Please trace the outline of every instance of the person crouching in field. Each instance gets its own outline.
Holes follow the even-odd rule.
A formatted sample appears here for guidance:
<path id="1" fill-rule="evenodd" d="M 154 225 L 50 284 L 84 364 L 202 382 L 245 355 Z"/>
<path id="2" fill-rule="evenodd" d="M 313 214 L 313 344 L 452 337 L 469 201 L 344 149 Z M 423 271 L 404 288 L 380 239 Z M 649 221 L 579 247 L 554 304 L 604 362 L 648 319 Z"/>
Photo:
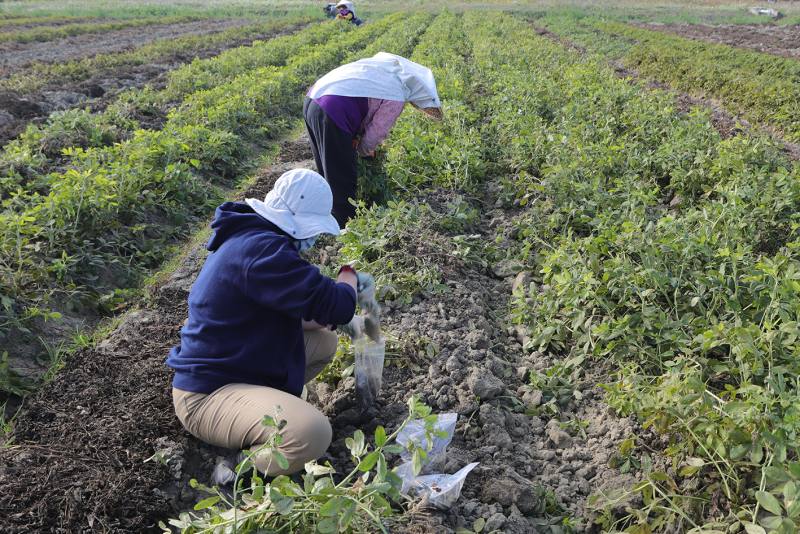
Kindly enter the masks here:
<path id="1" fill-rule="evenodd" d="M 340 1 L 335 7 L 337 13 L 335 18 L 338 20 L 342 20 L 347 21 L 359 26 L 364 22 L 356 16 L 353 4 L 351 1 Z"/>
<path id="2" fill-rule="evenodd" d="M 340 66 L 319 79 L 307 93 L 304 103 L 304 116 L 317 169 L 329 182 L 333 192 L 333 215 L 342 227 L 355 213 L 355 207 L 347 200 L 356 196 L 357 184 L 357 169 L 356 154 L 365 157 L 372 157 L 376 148 L 386 137 L 408 102 L 432 117 L 441 120 L 442 116 L 441 105 L 433 75 L 430 69 L 397 55 L 381 52 L 372 57 Z"/>
<path id="3" fill-rule="evenodd" d="M 166 364 L 175 370 L 172 399 L 177 417 L 188 432 L 207 443 L 231 449 L 259 449 L 276 430 L 260 424 L 266 414 L 286 422 L 278 449 L 288 461 L 288 468 L 280 469 L 268 451 L 259 451 L 253 459 L 257 468 L 269 476 L 297 472 L 309 461 L 323 456 L 333 436 L 327 417 L 299 397 L 305 384 L 317 375 L 335 354 L 339 338 L 327 325 L 344 325 L 353 319 L 356 308 L 358 276 L 349 265 L 341 268 L 336 280 L 330 279 L 300 256 L 322 234 L 339 235 L 338 222 L 331 216 L 332 194 L 327 182 L 317 172 L 297 168 L 282 175 L 263 201 L 227 202 L 218 207 L 212 226 L 214 232 L 208 244 L 210 254 L 189 294 L 189 316 L 181 331 L 181 343 L 170 351 Z"/>

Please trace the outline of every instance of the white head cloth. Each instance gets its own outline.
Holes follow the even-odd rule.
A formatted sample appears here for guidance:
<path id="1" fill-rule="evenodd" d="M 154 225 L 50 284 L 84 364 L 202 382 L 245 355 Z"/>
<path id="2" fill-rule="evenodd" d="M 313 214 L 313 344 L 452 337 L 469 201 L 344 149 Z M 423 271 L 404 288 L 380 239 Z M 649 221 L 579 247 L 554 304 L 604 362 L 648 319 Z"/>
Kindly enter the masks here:
<path id="1" fill-rule="evenodd" d="M 346 0 L 345 0 L 338 2 L 336 5 L 337 8 L 341 6 L 343 6 L 355 14 L 355 10 L 354 7 L 353 2 Z"/>
<path id="2" fill-rule="evenodd" d="M 372 57 L 343 65 L 331 71 L 317 81 L 309 92 L 310 98 L 317 98 L 328 95 L 377 98 L 381 99 L 410 102 L 420 108 L 442 108 L 432 70 L 400 56 L 381 52 Z"/>

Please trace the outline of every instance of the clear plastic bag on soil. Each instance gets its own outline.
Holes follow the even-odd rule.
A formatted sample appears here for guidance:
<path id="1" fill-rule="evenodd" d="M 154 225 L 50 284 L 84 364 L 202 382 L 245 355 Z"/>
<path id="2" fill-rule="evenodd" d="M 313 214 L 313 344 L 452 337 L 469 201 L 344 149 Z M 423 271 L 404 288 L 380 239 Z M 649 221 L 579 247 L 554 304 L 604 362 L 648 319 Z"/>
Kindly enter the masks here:
<path id="1" fill-rule="evenodd" d="M 452 440 L 455 430 L 458 415 L 454 413 L 438 414 L 433 426 L 435 432 L 441 432 L 442 436 L 433 435 L 433 443 L 429 445 L 425 431 L 425 422 L 420 419 L 410 421 L 397 436 L 397 442 L 408 449 L 408 444 L 411 443 L 427 452 L 427 458 L 420 473 L 429 473 L 433 471 L 442 469 L 446 460 L 446 449 Z M 411 461 L 411 453 L 407 450 L 400 455 L 404 462 Z"/>
<path id="2" fill-rule="evenodd" d="M 385 353 L 385 339 L 376 341 L 363 336 L 354 340 L 353 344 L 355 356 L 355 370 L 356 392 L 361 408 L 365 409 L 374 405 L 380 391 L 382 383 L 382 376 Z"/>
<path id="3" fill-rule="evenodd" d="M 414 477 L 412 463 L 406 462 L 398 467 L 395 472 L 403 481 L 401 493 L 414 497 L 420 497 L 423 504 L 442 510 L 447 510 L 453 506 L 460 496 L 466 476 L 477 466 L 478 462 L 470 463 L 452 475 L 444 474 L 431 474 Z"/>

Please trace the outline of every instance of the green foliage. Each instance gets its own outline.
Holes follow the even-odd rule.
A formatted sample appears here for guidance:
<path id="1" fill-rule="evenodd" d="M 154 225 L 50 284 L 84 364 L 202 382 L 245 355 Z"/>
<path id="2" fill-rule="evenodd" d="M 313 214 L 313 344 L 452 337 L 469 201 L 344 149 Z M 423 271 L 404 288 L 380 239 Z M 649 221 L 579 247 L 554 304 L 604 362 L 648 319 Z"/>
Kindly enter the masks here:
<path id="1" fill-rule="evenodd" d="M 524 208 L 517 220 L 518 257 L 538 276 L 533 290 L 521 290 L 513 298 L 513 317 L 529 329 L 532 348 L 565 356 L 565 362 L 602 360 L 617 365 L 617 380 L 606 386 L 608 403 L 623 414 L 632 414 L 670 441 L 666 452 L 677 472 L 656 471 L 630 449 L 621 455 L 616 465 L 642 468 L 645 478 L 634 489 L 597 497 L 598 520 L 605 529 L 641 532 L 719 528 L 774 532 L 795 531 L 800 524 L 787 510 L 795 502 L 783 492 L 798 454 L 797 375 L 800 263 L 797 253 L 800 169 L 764 138 L 742 135 L 722 141 L 704 113 L 678 114 L 670 97 L 658 91 L 643 93 L 639 87 L 618 79 L 601 59 L 572 53 L 505 18 L 489 25 L 465 15 L 475 60 L 487 82 L 496 119 L 485 126 L 508 173 L 501 199 Z M 568 387 L 557 367 L 531 377 L 534 384 L 553 398 Z M 643 499 L 644 507 L 633 508 L 634 498 Z M 503 47 L 513 34 L 515 48 Z M 729 515 L 711 515 L 722 507 Z M 617 512 L 630 504 L 622 518 Z"/>
<path id="2" fill-rule="evenodd" d="M 557 415 L 574 399 L 580 399 L 580 393 L 576 390 L 575 385 L 578 379 L 578 371 L 577 366 L 581 364 L 581 359 L 573 362 L 558 363 L 541 372 L 533 370 L 530 371 L 529 383 L 536 389 L 542 392 L 542 405 L 536 408 L 535 414 L 543 413 L 549 415 Z"/>
<path id="3" fill-rule="evenodd" d="M 196 92 L 229 85 L 237 76 L 249 73 L 254 69 L 270 67 L 283 68 L 288 60 L 297 55 L 300 50 L 310 52 L 329 39 L 347 30 L 329 22 L 312 26 L 294 34 L 231 49 L 213 58 L 198 60 L 170 72 L 166 86 L 162 91 L 146 90 L 134 90 L 123 92 L 104 112 L 94 114 L 87 111 L 75 110 L 53 114 L 45 125 L 29 125 L 25 133 L 8 144 L 0 155 L 0 198 L 20 188 L 22 193 L 34 192 L 46 194 L 52 178 L 47 174 L 74 155 L 69 149 L 94 147 L 102 148 L 131 137 L 143 118 L 152 117 L 159 121 L 166 119 L 164 110 L 177 106 Z M 274 112 L 288 114 L 286 109 L 277 108 Z"/>
<path id="4" fill-rule="evenodd" d="M 796 60 L 719 44 L 684 38 L 666 33 L 591 17 L 549 16 L 537 21 L 552 31 L 593 52 L 621 60 L 644 77 L 667 83 L 676 89 L 719 99 L 730 109 L 753 121 L 772 126 L 780 130 L 790 142 L 800 140 L 800 112 L 796 103 L 800 100 L 800 65 Z"/>
<path id="5" fill-rule="evenodd" d="M 392 130 L 392 140 L 388 143 L 384 167 L 393 191 L 407 193 L 426 187 L 435 186 L 468 191 L 474 190 L 481 181 L 485 170 L 481 152 L 480 135 L 476 126 L 478 115 L 473 105 L 467 103 L 471 76 L 468 58 L 469 50 L 459 16 L 445 11 L 435 19 L 421 39 L 411 59 L 427 66 L 433 70 L 444 109 L 444 121 L 438 122 L 415 110 L 407 110 Z"/>
<path id="6" fill-rule="evenodd" d="M 389 201 L 386 205 L 367 208 L 363 202 L 359 203 L 355 218 L 348 223 L 347 228 L 340 238 L 342 245 L 340 252 L 341 262 L 357 261 L 357 269 L 373 274 L 379 287 L 385 292 L 384 297 L 406 300 L 422 289 L 433 289 L 440 281 L 440 264 L 445 253 L 429 240 L 436 222 L 436 216 L 429 206 L 417 202 Z"/>
<path id="7" fill-rule="evenodd" d="M 21 376 L 9 366 L 9 356 L 7 351 L 3 351 L 0 355 L 0 391 L 19 396 L 24 396 L 32 390 L 33 386 L 32 381 L 28 380 Z"/>
<path id="8" fill-rule="evenodd" d="M 707 43 L 616 23 L 598 23 L 598 28 L 605 32 L 636 40 L 638 44 L 632 47 L 624 61 L 639 70 L 640 74 L 664 81 L 679 89 L 713 96 L 720 99 L 731 108 L 743 113 L 748 118 L 772 125 L 782 130 L 789 140 L 800 140 L 799 110 L 797 104 L 800 99 L 800 64 L 794 60 L 719 44 Z"/>
<path id="9" fill-rule="evenodd" d="M 294 57 L 301 57 L 311 52 L 319 45 L 339 35 L 348 28 L 329 22 L 314 25 L 296 34 L 271 39 L 266 41 L 255 41 L 252 45 L 233 48 L 211 58 L 205 59 L 196 59 L 190 63 L 170 72 L 168 76 L 167 87 L 160 97 L 164 99 L 175 99 L 194 92 L 215 87 L 249 71 L 267 66 L 281 66 Z"/>
<path id="10" fill-rule="evenodd" d="M 427 443 L 433 443 L 435 417 L 429 408 L 413 397 L 408 400 L 409 415 L 393 432 L 387 433 L 381 425 L 376 428 L 372 445 L 360 429 L 345 440 L 354 468 L 343 476 L 338 476 L 332 466 L 308 462 L 300 483 L 287 476 L 278 476 L 268 483 L 255 470 L 254 456 L 267 455 L 283 467 L 288 466 L 280 451 L 282 421 L 270 416 L 264 418 L 263 424 L 276 430 L 271 440 L 256 451 L 251 453 L 237 466 L 232 498 L 217 488 L 207 488 L 193 480 L 193 486 L 211 494 L 194 506 L 195 513 L 182 513 L 179 518 L 169 520 L 169 525 L 159 523 L 163 530 L 169 533 L 173 527 L 186 534 L 216 530 L 234 531 L 244 534 L 251 532 L 280 531 L 333 533 L 340 532 L 388 532 L 383 521 L 395 514 L 393 506 L 401 505 L 404 499 L 399 492 L 402 485 L 400 477 L 388 467 L 390 455 L 401 453 L 404 449 L 394 441 L 400 432 L 412 419 L 422 419 L 426 424 Z M 415 457 L 423 456 L 426 451 L 409 446 Z M 242 475 L 249 471 L 255 472 L 248 480 Z"/>

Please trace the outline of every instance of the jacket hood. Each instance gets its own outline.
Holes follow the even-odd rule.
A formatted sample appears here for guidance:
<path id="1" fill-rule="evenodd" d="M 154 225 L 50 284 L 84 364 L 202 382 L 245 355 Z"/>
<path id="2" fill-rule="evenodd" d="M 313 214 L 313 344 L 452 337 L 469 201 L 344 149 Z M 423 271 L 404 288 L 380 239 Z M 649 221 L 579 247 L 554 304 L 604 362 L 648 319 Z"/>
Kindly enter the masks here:
<path id="1" fill-rule="evenodd" d="M 248 204 L 241 202 L 225 202 L 215 210 L 215 217 L 211 225 L 213 232 L 207 245 L 208 250 L 215 251 L 228 239 L 233 235 L 245 230 L 257 229 L 266 232 L 270 232 L 287 237 L 285 233 L 276 226 L 256 213 Z"/>

